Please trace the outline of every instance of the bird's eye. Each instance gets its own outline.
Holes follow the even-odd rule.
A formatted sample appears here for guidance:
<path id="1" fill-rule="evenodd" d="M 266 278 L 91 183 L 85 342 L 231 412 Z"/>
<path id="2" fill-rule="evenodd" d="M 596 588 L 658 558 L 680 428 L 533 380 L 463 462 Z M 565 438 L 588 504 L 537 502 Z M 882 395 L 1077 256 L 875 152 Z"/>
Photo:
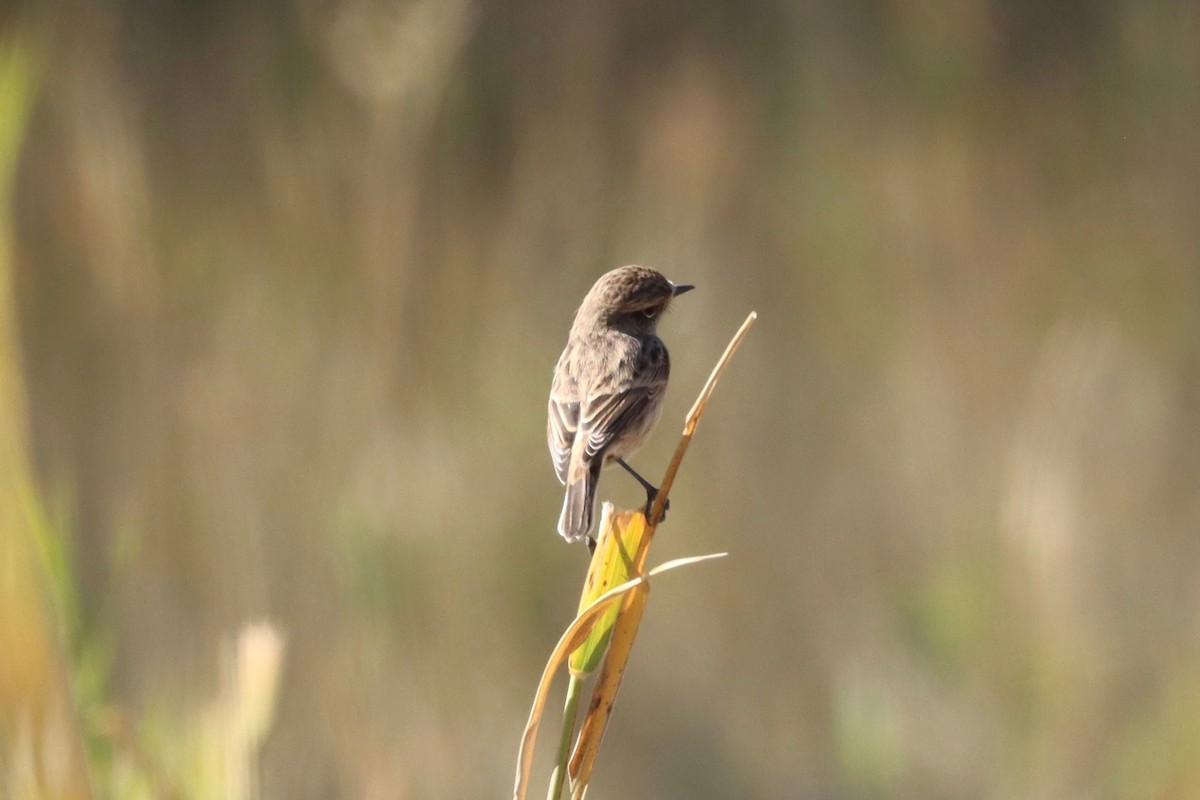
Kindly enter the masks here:
<path id="1" fill-rule="evenodd" d="M 649 319 L 653 319 L 655 315 L 655 310 L 652 306 L 651 308 L 647 308 L 642 311 L 642 313 L 645 317 Z"/>

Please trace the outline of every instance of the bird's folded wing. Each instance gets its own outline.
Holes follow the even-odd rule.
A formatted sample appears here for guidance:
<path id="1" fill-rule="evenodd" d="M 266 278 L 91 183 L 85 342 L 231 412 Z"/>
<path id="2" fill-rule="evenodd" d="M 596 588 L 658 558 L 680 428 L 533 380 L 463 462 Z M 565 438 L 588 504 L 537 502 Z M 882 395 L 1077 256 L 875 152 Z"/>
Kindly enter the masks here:
<path id="1" fill-rule="evenodd" d="M 580 402 L 562 402 L 552 394 L 549 402 L 547 430 L 547 440 L 555 471 L 560 483 L 566 483 L 567 473 L 572 447 L 578 427 L 580 411 Z"/>
<path id="2" fill-rule="evenodd" d="M 586 433 L 586 439 L 583 443 L 583 462 L 589 462 L 604 451 L 614 439 L 630 428 L 636 426 L 636 421 L 647 409 L 656 398 L 662 386 L 638 386 L 622 393 L 589 397 L 586 402 L 580 422 L 580 430 Z"/>
<path id="3" fill-rule="evenodd" d="M 639 427 L 639 418 L 655 404 L 665 390 L 669 374 L 669 360 L 665 349 L 656 339 L 657 347 L 643 346 L 638 356 L 638 363 L 634 370 L 632 385 L 623 391 L 591 394 L 584 400 L 578 421 L 578 431 L 587 438 L 583 441 L 583 460 L 588 461 L 600 454 L 618 437 L 631 428 Z"/>

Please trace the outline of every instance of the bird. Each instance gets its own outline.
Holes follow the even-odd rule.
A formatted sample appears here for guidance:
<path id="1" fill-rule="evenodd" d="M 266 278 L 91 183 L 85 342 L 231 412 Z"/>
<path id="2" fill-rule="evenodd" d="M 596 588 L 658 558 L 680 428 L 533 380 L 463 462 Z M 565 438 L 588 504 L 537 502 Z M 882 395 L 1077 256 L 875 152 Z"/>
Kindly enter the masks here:
<path id="1" fill-rule="evenodd" d="M 674 298 L 696 287 L 673 283 L 655 269 L 632 264 L 608 271 L 595 282 L 576 311 L 566 344 L 554 370 L 548 405 L 547 440 L 556 476 L 566 489 L 561 513 L 556 530 L 568 543 L 585 539 L 591 552 L 596 541 L 589 535 L 593 521 L 597 486 L 601 469 L 614 461 L 631 474 L 647 491 L 647 513 L 658 491 L 624 460 L 644 443 L 660 418 L 671 362 L 666 346 L 657 334 L 657 326 Z"/>

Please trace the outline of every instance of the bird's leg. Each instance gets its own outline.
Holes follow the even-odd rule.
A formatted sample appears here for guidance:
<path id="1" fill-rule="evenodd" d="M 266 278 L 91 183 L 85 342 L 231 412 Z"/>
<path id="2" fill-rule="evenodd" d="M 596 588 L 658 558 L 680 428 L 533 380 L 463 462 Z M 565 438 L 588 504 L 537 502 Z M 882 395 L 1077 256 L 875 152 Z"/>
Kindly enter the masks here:
<path id="1" fill-rule="evenodd" d="M 623 458 L 617 457 L 614 460 L 640 483 L 647 493 L 649 502 L 653 500 L 657 495 L 658 489 L 645 479 L 624 461 Z"/>
<path id="2" fill-rule="evenodd" d="M 624 461 L 623 458 L 617 457 L 614 460 L 640 483 L 647 493 L 647 500 L 645 508 L 645 513 L 648 518 L 650 510 L 659 491 L 660 490 L 644 478 Z M 662 519 L 658 520 L 660 522 L 665 519 L 666 513 L 669 508 L 669 499 L 664 505 Z"/>

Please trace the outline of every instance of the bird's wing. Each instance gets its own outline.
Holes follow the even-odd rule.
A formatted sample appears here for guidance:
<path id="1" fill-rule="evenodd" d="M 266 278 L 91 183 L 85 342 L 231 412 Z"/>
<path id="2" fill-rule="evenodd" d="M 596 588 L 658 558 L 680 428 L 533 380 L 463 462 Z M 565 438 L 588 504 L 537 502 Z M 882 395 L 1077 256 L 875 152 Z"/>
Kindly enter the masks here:
<path id="1" fill-rule="evenodd" d="M 572 448 L 578 428 L 581 404 L 577 401 L 564 401 L 552 393 L 548 405 L 547 440 L 555 472 L 560 482 L 565 484 Z"/>
<path id="2" fill-rule="evenodd" d="M 582 443 L 582 463 L 588 463 L 600 454 L 645 411 L 655 398 L 656 392 L 646 387 L 637 387 L 621 393 L 588 397 L 580 428 L 586 435 Z"/>
<path id="3" fill-rule="evenodd" d="M 587 435 L 583 445 L 582 461 L 587 462 L 604 452 L 611 442 L 625 431 L 656 402 L 666 387 L 669 370 L 669 361 L 665 350 L 660 344 L 656 347 L 644 347 L 639 355 L 638 362 L 634 371 L 632 386 L 624 391 L 590 395 L 585 399 L 578 422 L 578 430 Z"/>

